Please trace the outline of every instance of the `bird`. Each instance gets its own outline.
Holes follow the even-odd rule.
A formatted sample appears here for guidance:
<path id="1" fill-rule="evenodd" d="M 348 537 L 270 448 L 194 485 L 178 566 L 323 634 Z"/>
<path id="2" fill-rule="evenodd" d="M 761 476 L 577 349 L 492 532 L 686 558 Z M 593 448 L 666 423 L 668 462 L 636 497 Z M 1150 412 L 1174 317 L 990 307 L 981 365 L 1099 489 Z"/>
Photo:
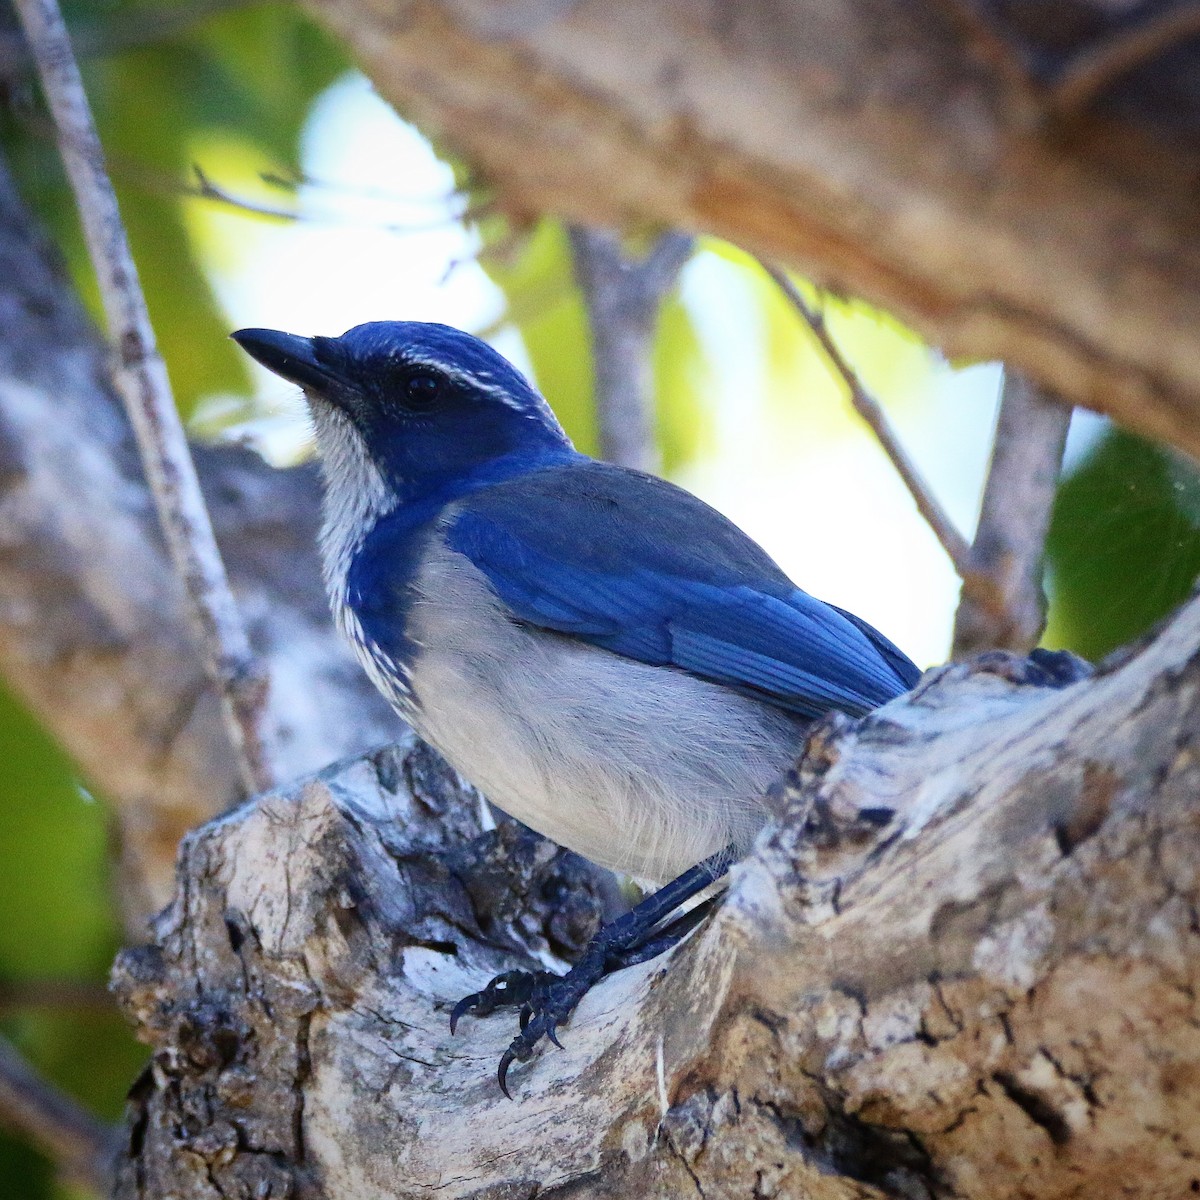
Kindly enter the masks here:
<path id="1" fill-rule="evenodd" d="M 813 722 L 833 710 L 860 717 L 913 687 L 921 671 L 867 621 L 803 592 L 750 536 L 699 498 L 661 478 L 592 458 L 576 450 L 547 402 L 525 376 L 486 342 L 445 324 L 374 320 L 331 338 L 247 327 L 231 335 L 259 363 L 302 389 L 312 420 L 324 483 L 320 552 L 333 618 L 370 678 L 400 716 L 501 810 L 593 862 L 660 889 L 599 934 L 568 974 L 510 971 L 456 1006 L 451 1022 L 511 1005 L 521 1009 L 521 1029 L 497 1069 L 503 1092 L 510 1063 L 530 1058 L 543 1036 L 552 1042 L 584 992 L 606 973 L 664 950 L 695 925 L 703 906 L 676 917 L 680 905 L 719 879 L 767 823 L 767 788 L 793 763 Z"/>

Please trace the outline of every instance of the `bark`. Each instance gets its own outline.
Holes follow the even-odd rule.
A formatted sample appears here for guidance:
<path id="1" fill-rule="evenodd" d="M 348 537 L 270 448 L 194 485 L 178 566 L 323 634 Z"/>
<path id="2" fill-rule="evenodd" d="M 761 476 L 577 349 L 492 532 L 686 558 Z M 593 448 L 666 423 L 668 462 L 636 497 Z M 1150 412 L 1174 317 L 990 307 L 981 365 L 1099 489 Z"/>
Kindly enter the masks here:
<path id="1" fill-rule="evenodd" d="M 104 352 L 70 287 L 32 226 L 0 165 L 0 454 L 0 674 L 71 754 L 89 783 L 114 806 L 122 852 L 125 911 L 133 928 L 169 899 L 175 849 L 183 832 L 226 807 L 237 797 L 238 785 L 213 690 L 207 684 L 178 581 L 163 544 L 128 424 L 108 384 Z M 246 449 L 197 449 L 198 465 L 215 525 L 252 638 L 274 679 L 269 714 L 283 778 L 296 778 L 341 756 L 392 740 L 400 725 L 338 641 L 329 620 L 315 549 L 320 489 L 314 468 L 275 472 Z"/>
<path id="2" fill-rule="evenodd" d="M 153 944 L 123 954 L 113 978 L 120 999 L 154 1056 L 133 1097 L 117 1196 L 205 1197 L 629 1197 L 1171 1197 L 1200 1189 L 1200 816 L 1200 601 L 1191 602 L 1150 642 L 1080 683 L 1002 653 L 930 673 L 915 691 L 867 718 L 823 722 L 775 799 L 778 819 L 739 868 L 718 914 L 669 957 L 621 972 L 598 986 L 562 1033 L 565 1045 L 510 1073 L 516 1103 L 499 1095 L 493 1069 L 516 1024 L 500 1015 L 447 1032 L 447 1006 L 500 968 L 576 944 L 598 907 L 584 882 L 510 828 L 479 834 L 477 800 L 414 745 L 339 766 L 299 787 L 262 798 L 187 837 L 175 901 L 157 922 Z"/>
<path id="3" fill-rule="evenodd" d="M 988 0 L 716 2 L 709 0 L 308 0 L 310 9 L 345 41 L 384 95 L 466 155 L 514 213 L 555 211 L 585 224 L 626 227 L 639 221 L 720 236 L 894 312 L 953 356 L 1004 360 L 1074 403 L 1110 413 L 1131 428 L 1200 454 L 1200 190 L 1200 48 L 1187 21 L 1163 24 L 1163 5 L 1079 0 L 1068 6 L 996 6 Z"/>
<path id="4" fill-rule="evenodd" d="M 952 657 L 956 659 L 996 648 L 1025 652 L 1037 645 L 1046 627 L 1047 601 L 1043 585 L 1045 549 L 1071 417 L 1071 410 L 1015 372 L 1006 371 L 991 455 L 975 537 L 961 574 L 962 590 L 955 618 Z"/>

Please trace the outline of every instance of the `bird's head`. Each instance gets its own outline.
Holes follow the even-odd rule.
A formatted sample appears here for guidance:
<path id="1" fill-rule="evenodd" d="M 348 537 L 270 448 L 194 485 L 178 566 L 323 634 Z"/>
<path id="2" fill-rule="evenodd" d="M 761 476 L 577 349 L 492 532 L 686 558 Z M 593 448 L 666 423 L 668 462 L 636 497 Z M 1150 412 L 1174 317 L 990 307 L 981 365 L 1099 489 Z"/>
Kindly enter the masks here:
<path id="1" fill-rule="evenodd" d="M 307 337 L 265 329 L 243 329 L 232 335 L 242 348 L 267 368 L 304 389 L 331 488 L 345 482 L 338 475 L 370 464 L 400 501 L 455 491 L 505 464 L 511 467 L 531 465 L 550 455 L 572 453 L 569 441 L 545 400 L 507 360 L 481 340 L 451 327 L 433 323 L 379 321 L 356 326 L 339 337 Z"/>

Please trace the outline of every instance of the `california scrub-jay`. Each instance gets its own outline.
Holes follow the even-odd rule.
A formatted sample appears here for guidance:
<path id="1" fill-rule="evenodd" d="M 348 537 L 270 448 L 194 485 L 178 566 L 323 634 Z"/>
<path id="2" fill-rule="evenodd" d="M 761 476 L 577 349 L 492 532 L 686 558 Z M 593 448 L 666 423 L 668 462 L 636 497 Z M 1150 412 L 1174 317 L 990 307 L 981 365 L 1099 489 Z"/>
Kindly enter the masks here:
<path id="1" fill-rule="evenodd" d="M 891 642 L 865 622 L 800 590 L 753 540 L 696 497 L 655 477 L 590 459 L 575 450 L 544 399 L 500 354 L 468 334 L 437 324 L 374 321 L 332 339 L 248 328 L 232 335 L 259 363 L 304 388 L 326 479 L 321 554 L 334 617 L 367 672 L 401 717 L 498 806 L 544 835 L 597 863 L 657 883 L 675 880 L 601 935 L 567 977 L 512 972 L 458 1006 L 454 1017 L 516 1003 L 527 1023 L 502 1060 L 499 1076 L 555 1029 L 604 970 L 642 960 L 676 940 L 692 924 L 686 915 L 664 929 L 661 919 L 723 873 L 731 858 L 745 851 L 768 817 L 763 794 L 795 758 L 810 722 L 832 709 L 861 716 L 913 686 L 920 672 Z"/>

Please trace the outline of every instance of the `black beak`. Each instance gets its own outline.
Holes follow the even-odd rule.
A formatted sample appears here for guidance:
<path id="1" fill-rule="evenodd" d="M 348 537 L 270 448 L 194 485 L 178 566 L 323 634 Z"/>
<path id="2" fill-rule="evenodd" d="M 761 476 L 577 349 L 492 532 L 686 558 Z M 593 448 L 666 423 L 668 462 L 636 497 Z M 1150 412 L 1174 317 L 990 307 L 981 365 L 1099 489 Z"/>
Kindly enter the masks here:
<path id="1" fill-rule="evenodd" d="M 263 328 L 247 328 L 235 332 L 230 335 L 250 356 L 281 377 L 304 388 L 323 393 L 341 381 L 337 374 L 319 361 L 311 338 Z"/>

